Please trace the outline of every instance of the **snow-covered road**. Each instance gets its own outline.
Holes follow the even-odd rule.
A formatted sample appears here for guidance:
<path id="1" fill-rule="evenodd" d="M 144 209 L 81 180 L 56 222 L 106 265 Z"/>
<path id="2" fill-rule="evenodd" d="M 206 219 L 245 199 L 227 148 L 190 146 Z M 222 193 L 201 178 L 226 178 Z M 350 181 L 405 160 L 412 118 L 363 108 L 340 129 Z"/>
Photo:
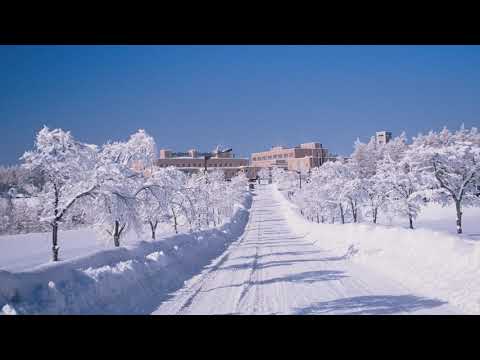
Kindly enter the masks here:
<path id="1" fill-rule="evenodd" d="M 459 312 L 443 300 L 422 297 L 388 278 L 372 271 L 343 257 L 336 257 L 321 248 L 321 238 L 313 242 L 306 239 L 304 235 L 294 232 L 289 226 L 288 220 L 282 212 L 280 203 L 274 195 L 275 187 L 266 185 L 256 190 L 249 221 L 244 235 L 211 264 L 199 275 L 191 279 L 167 301 L 163 302 L 153 314 L 454 314 Z"/>

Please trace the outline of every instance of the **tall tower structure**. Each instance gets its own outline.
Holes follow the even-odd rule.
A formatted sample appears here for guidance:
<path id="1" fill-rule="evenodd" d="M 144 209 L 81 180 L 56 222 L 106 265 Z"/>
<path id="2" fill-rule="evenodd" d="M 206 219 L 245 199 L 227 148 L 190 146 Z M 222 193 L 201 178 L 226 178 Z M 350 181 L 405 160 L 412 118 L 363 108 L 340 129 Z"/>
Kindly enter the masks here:
<path id="1" fill-rule="evenodd" d="M 379 131 L 381 132 L 376 132 L 376 145 L 384 145 L 390 141 L 392 137 L 392 133 L 387 131 Z"/>

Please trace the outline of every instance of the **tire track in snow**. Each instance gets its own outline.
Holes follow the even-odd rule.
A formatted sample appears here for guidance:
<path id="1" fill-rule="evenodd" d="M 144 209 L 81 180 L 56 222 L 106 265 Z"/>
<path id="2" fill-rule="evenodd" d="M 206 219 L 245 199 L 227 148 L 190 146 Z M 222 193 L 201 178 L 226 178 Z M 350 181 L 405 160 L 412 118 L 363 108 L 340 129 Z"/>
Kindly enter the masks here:
<path id="1" fill-rule="evenodd" d="M 177 298 L 176 304 L 181 303 L 179 310 L 174 313 L 178 315 L 185 314 L 194 301 L 197 296 L 202 292 L 203 288 L 207 282 L 214 279 L 218 274 L 217 270 L 229 259 L 231 254 L 244 242 L 251 230 L 251 224 L 250 221 L 240 239 L 230 245 L 220 257 L 213 261 L 211 265 L 204 272 L 197 276 L 198 280 L 194 281 L 192 284 L 188 284 L 186 288 L 179 290 L 184 292 L 177 293 L 175 297 L 180 296 L 182 299 L 186 297 L 187 298 L 179 302 Z"/>
<path id="2" fill-rule="evenodd" d="M 259 247 L 257 244 L 255 247 L 255 253 L 254 258 L 252 263 L 252 267 L 249 274 L 249 278 L 243 289 L 237 302 L 235 308 L 235 313 L 240 313 L 240 309 L 244 302 L 246 296 L 250 290 L 254 285 L 258 266 L 259 254 Z M 261 212 L 257 212 L 257 236 L 254 242 L 261 243 L 262 235 L 261 231 L 262 225 L 262 217 Z M 255 304 L 257 295 L 255 291 L 254 303 L 254 307 L 253 312 L 256 312 Z M 255 290 L 259 287 L 254 287 Z"/>

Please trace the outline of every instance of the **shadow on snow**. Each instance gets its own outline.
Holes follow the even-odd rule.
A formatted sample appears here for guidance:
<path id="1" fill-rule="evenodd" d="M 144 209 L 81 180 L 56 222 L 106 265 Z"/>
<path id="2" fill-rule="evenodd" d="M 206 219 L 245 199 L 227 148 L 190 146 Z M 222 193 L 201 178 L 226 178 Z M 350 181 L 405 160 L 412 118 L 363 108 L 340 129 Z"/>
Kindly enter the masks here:
<path id="1" fill-rule="evenodd" d="M 296 309 L 295 314 L 302 315 L 327 314 L 341 314 L 360 315 L 364 314 L 377 315 L 383 314 L 383 315 L 414 312 L 423 309 L 427 309 L 437 307 L 448 303 L 443 301 L 410 295 L 401 295 L 397 296 L 391 295 L 384 295 L 380 296 L 360 296 L 315 303 L 307 307 Z"/>

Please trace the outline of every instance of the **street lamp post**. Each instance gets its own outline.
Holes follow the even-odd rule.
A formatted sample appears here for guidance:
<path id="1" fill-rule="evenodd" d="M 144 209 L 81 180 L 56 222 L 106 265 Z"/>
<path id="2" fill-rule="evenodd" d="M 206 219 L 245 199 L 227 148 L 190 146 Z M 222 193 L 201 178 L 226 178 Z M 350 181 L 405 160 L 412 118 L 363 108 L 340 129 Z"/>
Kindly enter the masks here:
<path id="1" fill-rule="evenodd" d="M 207 169 L 207 160 L 211 158 L 212 157 L 211 153 L 210 155 L 205 155 L 204 158 L 204 172 L 206 175 Z"/>
<path id="2" fill-rule="evenodd" d="M 299 176 L 299 187 L 301 190 L 301 171 L 298 170 L 296 171 Z"/>

